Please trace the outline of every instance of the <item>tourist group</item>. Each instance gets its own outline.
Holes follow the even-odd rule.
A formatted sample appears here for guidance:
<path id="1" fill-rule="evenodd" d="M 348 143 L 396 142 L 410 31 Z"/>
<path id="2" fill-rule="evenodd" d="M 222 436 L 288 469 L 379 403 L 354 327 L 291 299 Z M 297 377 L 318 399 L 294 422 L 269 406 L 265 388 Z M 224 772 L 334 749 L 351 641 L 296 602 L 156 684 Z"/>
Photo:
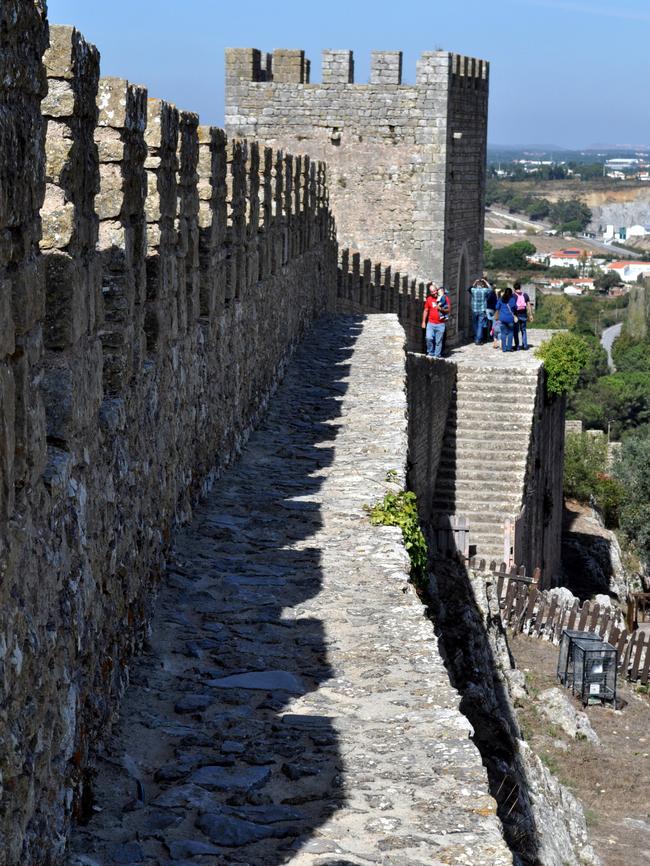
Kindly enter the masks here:
<path id="1" fill-rule="evenodd" d="M 527 323 L 533 320 L 531 303 L 528 294 L 523 291 L 519 282 L 503 290 L 497 290 L 491 286 L 487 279 L 483 278 L 476 281 L 467 289 L 471 296 L 471 307 L 474 339 L 475 345 L 481 345 L 491 336 L 494 349 L 500 346 L 503 352 L 528 349 Z M 429 282 L 422 317 L 422 327 L 425 331 L 426 354 L 431 357 L 441 357 L 446 326 L 451 310 L 449 298 L 443 287 Z"/>

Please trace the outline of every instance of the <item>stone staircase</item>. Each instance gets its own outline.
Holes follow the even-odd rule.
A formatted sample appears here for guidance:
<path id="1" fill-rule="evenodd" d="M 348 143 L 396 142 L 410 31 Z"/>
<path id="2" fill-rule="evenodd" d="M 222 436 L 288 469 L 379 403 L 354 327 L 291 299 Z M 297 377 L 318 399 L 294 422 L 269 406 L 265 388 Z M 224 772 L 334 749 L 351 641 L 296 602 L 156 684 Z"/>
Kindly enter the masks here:
<path id="1" fill-rule="evenodd" d="M 538 368 L 507 367 L 502 364 L 489 367 L 460 364 L 458 368 L 456 394 L 449 411 L 437 476 L 433 508 L 434 519 L 461 515 L 468 518 L 470 551 L 487 560 L 503 561 L 504 556 L 504 520 L 516 517 L 521 509 L 529 444 L 533 424 L 538 378 Z"/>

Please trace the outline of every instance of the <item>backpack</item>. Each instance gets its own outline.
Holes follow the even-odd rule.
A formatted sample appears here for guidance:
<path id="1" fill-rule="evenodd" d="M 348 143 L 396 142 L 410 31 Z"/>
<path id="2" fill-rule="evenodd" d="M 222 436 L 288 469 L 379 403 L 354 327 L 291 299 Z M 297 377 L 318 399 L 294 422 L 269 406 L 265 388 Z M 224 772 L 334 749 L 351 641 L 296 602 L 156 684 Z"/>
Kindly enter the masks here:
<path id="1" fill-rule="evenodd" d="M 523 291 L 520 295 L 516 295 L 516 310 L 523 312 L 526 310 L 527 302 Z"/>

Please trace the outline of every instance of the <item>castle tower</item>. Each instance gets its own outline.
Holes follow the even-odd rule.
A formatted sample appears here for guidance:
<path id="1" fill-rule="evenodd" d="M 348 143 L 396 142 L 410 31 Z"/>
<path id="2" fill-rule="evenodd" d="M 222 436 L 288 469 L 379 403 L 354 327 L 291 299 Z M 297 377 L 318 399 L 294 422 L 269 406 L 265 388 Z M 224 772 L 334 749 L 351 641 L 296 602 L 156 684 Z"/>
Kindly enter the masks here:
<path id="1" fill-rule="evenodd" d="M 249 48 L 226 51 L 226 126 L 229 136 L 248 138 L 327 162 L 331 205 L 336 218 L 339 244 L 418 280 L 443 282 L 450 294 L 454 311 L 448 334 L 453 342 L 469 334 L 469 296 L 463 289 L 481 272 L 482 264 L 489 63 L 443 51 L 425 52 L 417 63 L 416 84 L 402 84 L 402 54 L 398 51 L 373 51 L 370 84 L 354 84 L 354 57 L 349 50 L 325 50 L 322 57 L 322 84 L 310 84 L 310 65 L 303 51 L 282 49 L 268 54 Z"/>

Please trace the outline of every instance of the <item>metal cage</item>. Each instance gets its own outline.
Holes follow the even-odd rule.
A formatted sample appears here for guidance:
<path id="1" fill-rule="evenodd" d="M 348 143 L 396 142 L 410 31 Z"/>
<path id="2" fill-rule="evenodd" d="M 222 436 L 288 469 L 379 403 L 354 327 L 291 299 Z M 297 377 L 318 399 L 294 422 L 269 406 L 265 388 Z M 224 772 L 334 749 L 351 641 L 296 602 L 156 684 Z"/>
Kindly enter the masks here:
<path id="1" fill-rule="evenodd" d="M 573 683 L 573 651 L 575 642 L 579 640 L 588 641 L 596 641 L 600 642 L 601 638 L 596 633 L 569 629 L 563 629 L 561 639 L 558 659 L 557 672 L 557 676 L 561 683 L 566 687 L 572 687 Z"/>
<path id="2" fill-rule="evenodd" d="M 573 649 L 572 692 L 581 699 L 584 707 L 590 703 L 615 702 L 616 694 L 617 664 L 617 650 L 611 645 L 601 640 L 576 640 Z"/>

